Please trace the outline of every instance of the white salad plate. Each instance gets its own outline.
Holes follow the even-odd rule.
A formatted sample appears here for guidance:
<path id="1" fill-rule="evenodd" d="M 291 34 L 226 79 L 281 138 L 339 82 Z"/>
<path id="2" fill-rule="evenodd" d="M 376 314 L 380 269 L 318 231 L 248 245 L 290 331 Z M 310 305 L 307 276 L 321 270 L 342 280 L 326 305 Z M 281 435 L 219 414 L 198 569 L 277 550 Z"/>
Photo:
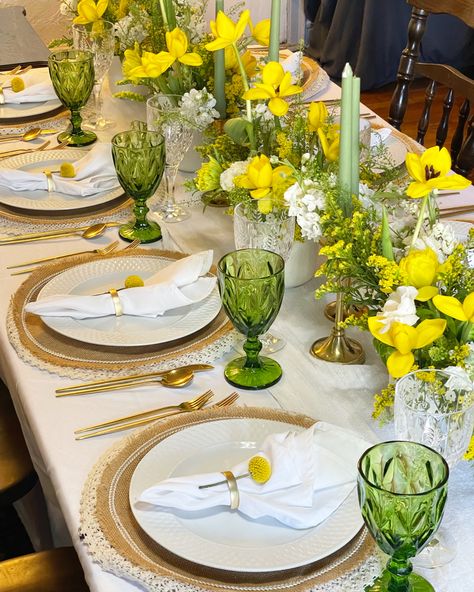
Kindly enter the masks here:
<path id="1" fill-rule="evenodd" d="M 262 572 L 286 570 L 318 561 L 336 552 L 354 538 L 363 525 L 355 488 L 334 513 L 316 527 L 305 529 L 290 528 L 272 519 L 251 520 L 238 512 L 232 512 L 223 507 L 197 512 L 183 512 L 152 506 L 137 501 L 141 493 L 149 487 L 166 478 L 225 470 L 253 455 L 260 447 L 267 435 L 291 430 L 300 432 L 303 428 L 285 422 L 253 418 L 229 418 L 190 426 L 171 435 L 159 443 L 145 455 L 136 468 L 131 480 L 129 493 L 131 509 L 139 525 L 154 540 L 169 551 L 192 562 L 214 568 L 242 572 Z"/>
<path id="2" fill-rule="evenodd" d="M 209 324 L 219 314 L 221 303 L 217 286 L 212 293 L 201 302 L 175 309 L 155 318 L 124 315 L 119 317 L 111 316 L 97 318 L 75 319 L 68 317 L 42 317 L 43 322 L 54 331 L 73 339 L 91 344 L 116 347 L 139 346 L 162 344 L 189 336 Z M 142 257 L 138 256 L 97 260 L 71 267 L 53 278 L 39 292 L 37 300 L 54 295 L 88 295 L 106 292 L 112 288 L 118 289 L 124 286 L 125 279 L 131 275 L 138 275 L 145 281 L 151 276 L 174 261 L 165 257 L 156 256 Z"/>
<path id="3" fill-rule="evenodd" d="M 14 191 L 0 185 L 0 203 L 14 208 L 38 211 L 64 211 L 88 209 L 111 201 L 124 194 L 123 189 L 119 186 L 113 189 L 100 192 L 88 197 L 72 196 L 54 191 L 50 193 L 46 190 L 22 191 Z M 65 162 L 75 162 L 86 155 L 88 151 L 77 149 L 62 149 L 58 150 L 52 150 L 27 153 L 10 158 L 2 162 L 1 167 L 32 172 L 42 172 L 47 168 L 53 170 L 58 169 Z"/>

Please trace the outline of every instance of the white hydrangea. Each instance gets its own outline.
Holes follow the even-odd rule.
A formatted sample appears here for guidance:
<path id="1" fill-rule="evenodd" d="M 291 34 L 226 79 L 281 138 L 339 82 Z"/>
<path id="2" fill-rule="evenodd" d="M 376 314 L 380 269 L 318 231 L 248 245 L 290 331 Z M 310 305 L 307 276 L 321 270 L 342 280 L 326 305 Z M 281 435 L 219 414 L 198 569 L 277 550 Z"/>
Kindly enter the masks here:
<path id="1" fill-rule="evenodd" d="M 221 187 L 224 191 L 231 191 L 234 187 L 234 180 L 236 176 L 242 175 L 246 173 L 250 159 L 243 161 L 237 161 L 232 163 L 230 167 L 221 173 L 220 179 L 220 183 Z"/>
<path id="2" fill-rule="evenodd" d="M 421 250 L 428 248 L 432 249 L 436 254 L 440 263 L 443 263 L 452 252 L 458 243 L 453 229 L 449 224 L 445 224 L 437 221 L 431 229 L 427 231 L 418 238 L 414 245 L 414 249 Z"/>
<path id="3" fill-rule="evenodd" d="M 148 36 L 147 26 L 149 19 L 149 15 L 144 11 L 142 11 L 139 18 L 130 14 L 117 21 L 114 26 L 115 34 L 119 41 L 121 52 L 133 46 L 135 42 L 140 43 Z"/>
<path id="4" fill-rule="evenodd" d="M 288 205 L 288 212 L 290 216 L 295 216 L 297 222 L 301 229 L 302 237 L 311 240 L 318 240 L 322 234 L 321 221 L 320 215 L 325 206 L 325 197 L 323 192 L 313 181 L 305 180 L 302 187 L 299 183 L 295 183 L 287 189 L 284 195 L 284 199 Z"/>
<path id="5" fill-rule="evenodd" d="M 183 95 L 181 100 L 180 111 L 184 119 L 197 129 L 203 130 L 220 116 L 218 112 L 215 108 L 216 100 L 212 94 L 208 92 L 206 88 L 200 90 L 192 89 Z"/>

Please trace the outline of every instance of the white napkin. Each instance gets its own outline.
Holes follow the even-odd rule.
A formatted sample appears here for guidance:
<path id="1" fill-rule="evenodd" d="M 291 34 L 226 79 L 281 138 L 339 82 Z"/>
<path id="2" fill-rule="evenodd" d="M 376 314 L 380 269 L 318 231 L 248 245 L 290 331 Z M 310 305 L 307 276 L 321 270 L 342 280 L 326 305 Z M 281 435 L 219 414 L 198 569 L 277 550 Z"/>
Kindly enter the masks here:
<path id="1" fill-rule="evenodd" d="M 57 192 L 72 196 L 88 197 L 98 193 L 114 189 L 119 185 L 112 158 L 111 147 L 109 143 L 99 143 L 85 156 L 73 163 L 76 173 L 75 178 L 68 178 L 62 177 L 58 174 L 53 174 L 54 187 Z M 47 182 L 46 175 L 41 172 L 33 172 L 4 168 L 0 168 L 0 185 L 14 191 L 24 191 L 47 190 Z"/>
<path id="2" fill-rule="evenodd" d="M 17 93 L 8 88 L 4 88 L 3 92 L 5 103 L 12 104 L 31 103 L 42 102 L 57 99 L 56 95 L 51 82 L 48 67 L 42 68 L 35 68 L 20 76 L 25 84 L 25 89 Z M 13 76 L 9 76 L 6 80 L 0 81 L 6 86 L 10 86 Z"/>
<path id="3" fill-rule="evenodd" d="M 302 51 L 293 52 L 293 53 L 283 60 L 281 62 L 282 67 L 285 72 L 290 72 L 293 78 L 300 74 L 301 63 L 303 56 Z"/>
<path id="4" fill-rule="evenodd" d="M 198 253 L 174 262 L 148 279 L 144 287 L 122 289 L 118 293 L 124 314 L 129 315 L 147 317 L 156 317 L 162 315 L 167 311 L 201 301 L 211 293 L 216 283 L 216 277 L 203 277 L 209 270 L 212 263 L 213 252 L 209 250 Z M 40 316 L 65 317 L 81 319 L 114 315 L 115 311 L 112 299 L 109 293 L 87 296 L 59 295 L 51 296 L 29 304 L 25 307 L 26 311 Z"/>
<path id="5" fill-rule="evenodd" d="M 378 147 L 381 144 L 385 143 L 386 139 L 391 135 L 392 131 L 390 128 L 381 128 L 376 130 L 372 129 L 371 133 L 370 146 L 372 148 Z"/>
<path id="6" fill-rule="evenodd" d="M 341 505 L 354 488 L 357 474 L 357 461 L 370 444 L 351 432 L 324 422 L 318 422 L 312 427 L 300 433 L 292 432 L 273 434 L 266 438 L 258 454 L 267 457 L 272 466 L 272 475 L 269 481 L 263 485 L 255 483 L 249 476 L 237 480 L 240 497 L 239 511 L 252 519 L 269 516 L 290 527 L 299 529 L 313 527 L 325 520 Z M 219 472 L 171 478 L 156 484 L 141 493 L 138 503 L 144 502 L 158 506 L 192 512 L 220 506 L 229 508 L 230 498 L 227 483 L 200 490 L 199 486 L 222 481 L 224 476 Z M 235 476 L 246 474 L 248 460 L 233 467 L 217 467 L 218 471 L 231 470 Z"/>

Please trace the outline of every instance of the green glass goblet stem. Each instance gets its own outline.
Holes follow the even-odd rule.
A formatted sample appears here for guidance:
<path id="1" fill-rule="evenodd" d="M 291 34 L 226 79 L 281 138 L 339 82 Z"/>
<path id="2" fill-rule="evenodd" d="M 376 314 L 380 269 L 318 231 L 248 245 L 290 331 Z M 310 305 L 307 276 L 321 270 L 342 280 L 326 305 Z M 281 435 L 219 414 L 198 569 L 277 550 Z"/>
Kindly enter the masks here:
<path id="1" fill-rule="evenodd" d="M 135 220 L 120 227 L 119 234 L 124 240 L 131 241 L 138 239 L 143 243 L 155 242 L 162 237 L 160 226 L 156 222 L 147 220 L 148 208 L 146 204 L 147 199 L 153 195 L 161 181 L 165 164 L 165 146 L 163 137 L 158 132 L 130 130 L 115 135 L 112 140 L 112 154 L 119 182 L 123 189 L 135 202 L 133 209 Z"/>
<path id="2" fill-rule="evenodd" d="M 384 571 L 374 584 L 366 588 L 366 592 L 435 592 L 429 581 L 414 573 L 410 560 L 428 544 L 438 528 L 442 517 L 447 496 L 447 485 L 449 473 L 448 465 L 442 456 L 430 448 L 414 442 L 400 441 L 380 443 L 370 448 L 362 455 L 358 465 L 358 492 L 361 511 L 367 527 L 381 550 L 391 556 Z"/>
<path id="3" fill-rule="evenodd" d="M 74 50 L 54 52 L 49 56 L 48 63 L 51 80 L 55 91 L 61 103 L 71 111 L 71 125 L 72 129 L 61 133 L 57 138 L 58 142 L 67 142 L 71 146 L 88 146 L 97 140 L 96 134 L 90 131 L 84 131 L 81 125 L 82 121 L 80 110 L 87 102 L 94 86 L 94 72 L 93 55 L 90 51 Z"/>
<path id="4" fill-rule="evenodd" d="M 282 373 L 280 365 L 272 359 L 258 355 L 263 345 L 257 337 L 266 332 L 275 319 L 280 309 L 284 291 L 284 261 L 280 255 L 263 249 L 243 249 L 226 254 L 218 263 L 218 274 L 219 288 L 224 309 L 236 329 L 247 337 L 243 346 L 246 356 L 231 361 L 224 370 L 225 379 L 231 384 L 241 388 L 254 390 L 269 387 L 280 380 Z"/>

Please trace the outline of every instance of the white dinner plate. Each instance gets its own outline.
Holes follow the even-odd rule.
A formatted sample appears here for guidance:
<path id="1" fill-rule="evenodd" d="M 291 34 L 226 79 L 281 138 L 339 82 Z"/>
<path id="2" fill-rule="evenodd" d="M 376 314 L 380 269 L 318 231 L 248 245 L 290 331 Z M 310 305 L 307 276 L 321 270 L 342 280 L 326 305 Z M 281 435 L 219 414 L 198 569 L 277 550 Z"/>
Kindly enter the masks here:
<path id="1" fill-rule="evenodd" d="M 47 114 L 61 107 L 61 102 L 57 98 L 52 100 L 34 103 L 8 104 L 4 104 L 0 105 L 0 120 L 9 120 Z M 49 79 L 49 71 L 47 67 L 41 68 L 33 68 L 27 75 L 28 84 L 31 85 L 42 82 L 46 79 Z M 10 77 L 4 77 L 6 82 L 10 80 Z"/>
<path id="2" fill-rule="evenodd" d="M 68 317 L 42 317 L 43 322 L 54 331 L 76 340 L 92 344 L 119 347 L 152 345 L 165 343 L 189 336 L 209 324 L 219 313 L 221 306 L 217 285 L 213 292 L 201 302 L 175 309 L 155 318 L 126 315 L 118 317 L 112 316 L 84 319 L 75 319 Z M 122 288 L 128 275 L 139 275 L 145 281 L 159 270 L 167 266 L 173 261 L 165 257 L 151 256 L 149 257 L 127 257 L 93 261 L 73 267 L 56 276 L 45 285 L 38 295 L 38 300 L 50 296 L 62 294 L 87 295 L 105 292 L 112 288 Z"/>
<path id="3" fill-rule="evenodd" d="M 279 571 L 305 565 L 324 558 L 337 551 L 354 538 L 363 525 L 355 489 L 338 509 L 319 526 L 307 529 L 292 529 L 272 519 L 250 520 L 238 512 L 232 512 L 222 508 L 190 513 L 156 507 L 137 502 L 138 497 L 145 489 L 166 478 L 224 470 L 248 458 L 258 450 L 267 435 L 291 430 L 300 431 L 304 429 L 289 423 L 253 418 L 220 420 L 188 427 L 164 439 L 145 455 L 136 468 L 131 480 L 129 496 L 132 512 L 142 529 L 153 539 L 171 552 L 192 562 L 214 568 L 243 572 L 256 572 Z"/>
<path id="4" fill-rule="evenodd" d="M 0 185 L 0 203 L 20 209 L 40 211 L 63 211 L 87 209 L 111 201 L 124 194 L 123 189 L 119 186 L 114 189 L 104 191 L 88 197 L 72 196 L 57 192 L 50 192 L 46 190 L 24 191 L 13 191 Z M 12 157 L 2 163 L 1 167 L 33 172 L 40 172 L 47 168 L 54 170 L 59 168 L 63 162 L 74 162 L 85 156 L 89 151 L 77 149 L 63 149 L 44 152 L 33 152 Z"/>

